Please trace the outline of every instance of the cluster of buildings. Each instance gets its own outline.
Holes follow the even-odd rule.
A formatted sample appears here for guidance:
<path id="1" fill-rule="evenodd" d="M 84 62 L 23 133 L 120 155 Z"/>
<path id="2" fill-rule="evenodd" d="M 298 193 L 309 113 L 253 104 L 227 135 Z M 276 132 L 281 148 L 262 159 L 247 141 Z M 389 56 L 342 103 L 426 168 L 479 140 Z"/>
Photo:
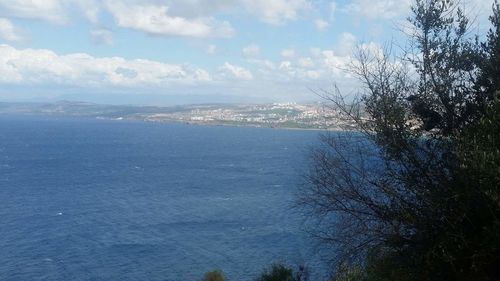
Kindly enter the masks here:
<path id="1" fill-rule="evenodd" d="M 181 110 L 165 113 L 156 113 L 145 116 L 144 120 L 155 121 L 177 121 L 189 123 L 229 125 L 243 125 L 265 127 L 280 127 L 293 128 L 316 129 L 336 129 L 341 127 L 346 124 L 340 124 L 338 114 L 333 110 L 320 103 L 303 104 L 291 103 L 274 103 L 272 104 L 236 105 L 206 105 L 190 106 Z"/>

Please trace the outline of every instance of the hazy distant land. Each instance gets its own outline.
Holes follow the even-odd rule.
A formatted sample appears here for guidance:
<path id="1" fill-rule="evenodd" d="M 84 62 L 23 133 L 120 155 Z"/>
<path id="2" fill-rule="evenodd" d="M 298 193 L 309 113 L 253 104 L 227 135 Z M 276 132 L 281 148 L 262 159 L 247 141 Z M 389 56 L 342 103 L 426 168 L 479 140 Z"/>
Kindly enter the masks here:
<path id="1" fill-rule="evenodd" d="M 0 114 L 44 115 L 57 116 L 87 117 L 92 118 L 116 120 L 138 120 L 160 122 L 180 122 L 194 124 L 246 126 L 280 128 L 309 129 L 326 129 L 331 130 L 344 129 L 350 125 L 339 120 L 336 113 L 320 103 L 303 104 L 291 103 L 251 104 L 209 104 L 174 106 L 169 107 L 122 105 L 106 105 L 83 102 L 61 101 L 54 103 L 0 103 Z"/>

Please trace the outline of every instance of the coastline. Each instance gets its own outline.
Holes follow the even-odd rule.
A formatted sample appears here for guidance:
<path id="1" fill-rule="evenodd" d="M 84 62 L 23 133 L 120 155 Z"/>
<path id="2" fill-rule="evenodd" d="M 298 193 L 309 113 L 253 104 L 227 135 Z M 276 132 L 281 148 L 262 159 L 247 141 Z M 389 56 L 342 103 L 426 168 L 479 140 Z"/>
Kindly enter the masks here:
<path id="1" fill-rule="evenodd" d="M 137 121 L 159 123 L 172 123 L 189 125 L 196 126 L 217 126 L 230 127 L 253 128 L 271 129 L 280 130 L 288 130 L 305 131 L 309 131 L 336 132 L 336 131 L 340 132 L 347 131 L 347 130 L 337 127 L 333 128 L 302 128 L 298 127 L 276 126 L 268 126 L 249 123 L 230 124 L 221 122 L 202 122 L 179 120 L 172 120 L 174 119 L 166 120 L 156 120 L 137 118 L 124 118 L 118 119 L 114 118 L 94 117 L 97 119 L 117 121 Z"/>
<path id="2" fill-rule="evenodd" d="M 31 116 L 50 117 L 85 118 L 108 120 L 123 120 L 167 123 L 178 123 L 202 126 L 224 126 L 241 127 L 264 128 L 286 130 L 317 131 L 329 132 L 334 131 L 350 131 L 349 124 L 339 120 L 335 112 L 331 111 L 325 111 L 321 104 L 269 104 L 257 105 L 247 104 L 219 105 L 186 105 L 173 107 L 104 105 L 79 102 L 63 101 L 54 103 L 0 103 L 0 114 L 7 114 Z"/>

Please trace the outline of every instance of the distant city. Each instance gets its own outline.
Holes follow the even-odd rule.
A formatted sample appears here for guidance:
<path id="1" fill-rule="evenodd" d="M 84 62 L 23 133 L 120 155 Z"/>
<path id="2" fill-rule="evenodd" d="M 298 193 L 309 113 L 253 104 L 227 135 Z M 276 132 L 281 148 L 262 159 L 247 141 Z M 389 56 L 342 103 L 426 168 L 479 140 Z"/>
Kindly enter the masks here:
<path id="1" fill-rule="evenodd" d="M 0 114 L 46 115 L 55 116 L 62 116 L 85 117 L 114 120 L 139 120 L 159 122 L 179 122 L 193 124 L 245 126 L 279 128 L 302 129 L 318 129 L 337 130 L 349 128 L 353 125 L 338 119 L 338 113 L 322 103 L 311 103 L 307 104 L 289 103 L 254 104 L 208 104 L 175 106 L 169 107 L 143 106 L 105 105 L 83 102 L 61 101 L 54 103 L 0 103 Z"/>

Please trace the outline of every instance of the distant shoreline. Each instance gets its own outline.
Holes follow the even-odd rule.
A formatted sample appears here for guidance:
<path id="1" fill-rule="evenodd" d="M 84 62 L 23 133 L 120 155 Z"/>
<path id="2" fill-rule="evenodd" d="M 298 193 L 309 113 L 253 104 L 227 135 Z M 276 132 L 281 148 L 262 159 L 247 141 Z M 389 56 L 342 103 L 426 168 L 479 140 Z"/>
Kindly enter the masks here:
<path id="1" fill-rule="evenodd" d="M 126 118 L 120 119 L 105 118 L 99 117 L 95 117 L 96 120 L 122 121 L 135 121 L 153 123 L 162 123 L 181 124 L 193 126 L 203 126 L 207 127 L 211 126 L 216 127 L 226 127 L 249 128 L 260 128 L 265 129 L 286 130 L 309 131 L 322 131 L 326 132 L 341 131 L 346 131 L 339 128 L 303 128 L 280 126 L 262 126 L 251 124 L 245 124 L 243 123 L 239 124 L 235 124 L 213 123 L 193 122 L 177 120 L 154 120 Z"/>
<path id="2" fill-rule="evenodd" d="M 77 117 L 112 120 L 136 120 L 150 122 L 166 122 L 205 126 L 223 126 L 246 127 L 279 129 L 288 130 L 319 131 L 344 131 L 353 125 L 338 118 L 339 114 L 320 103 L 305 104 L 289 103 L 255 104 L 228 104 L 222 105 L 216 104 L 189 105 L 168 107 L 150 106 L 138 106 L 130 105 L 126 106 L 94 104 L 81 102 L 62 101 L 54 103 L 0 103 L 0 114 L 11 114 L 39 116 Z"/>

